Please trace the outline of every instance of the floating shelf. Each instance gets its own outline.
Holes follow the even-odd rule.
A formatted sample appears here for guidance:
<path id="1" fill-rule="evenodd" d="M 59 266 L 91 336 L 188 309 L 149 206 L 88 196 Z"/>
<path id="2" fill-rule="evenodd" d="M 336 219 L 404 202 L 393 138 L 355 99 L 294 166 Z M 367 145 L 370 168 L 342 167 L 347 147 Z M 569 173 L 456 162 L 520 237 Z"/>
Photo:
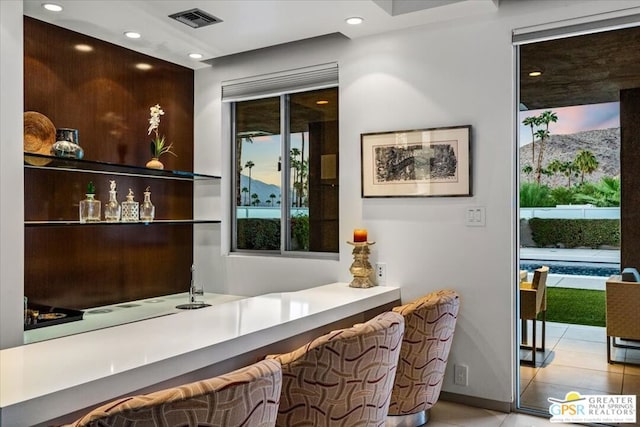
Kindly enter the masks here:
<path id="1" fill-rule="evenodd" d="M 219 220 L 155 220 L 148 222 L 142 221 L 122 222 L 124 221 L 116 222 L 105 222 L 107 221 L 82 223 L 76 220 L 56 220 L 54 221 L 25 221 L 24 223 L 25 227 L 41 227 L 64 226 L 81 226 L 85 227 L 106 226 L 142 226 L 165 225 L 194 224 L 218 224 L 222 222 Z"/>
<path id="2" fill-rule="evenodd" d="M 222 177 L 215 175 L 211 175 L 185 171 L 165 170 L 152 169 L 141 166 L 134 166 L 114 163 L 74 159 L 28 153 L 24 153 L 25 168 L 34 169 L 54 169 L 64 171 L 111 175 L 142 177 L 147 177 L 163 179 L 182 180 L 210 180 L 219 179 Z"/>

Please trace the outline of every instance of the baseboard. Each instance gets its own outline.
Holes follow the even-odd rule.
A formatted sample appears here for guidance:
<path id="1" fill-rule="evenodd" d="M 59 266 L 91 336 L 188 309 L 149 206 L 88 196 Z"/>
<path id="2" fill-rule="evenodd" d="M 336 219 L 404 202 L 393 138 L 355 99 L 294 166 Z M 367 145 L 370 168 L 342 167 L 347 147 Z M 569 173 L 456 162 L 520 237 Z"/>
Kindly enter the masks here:
<path id="1" fill-rule="evenodd" d="M 440 392 L 439 400 L 447 401 L 485 409 L 508 413 L 512 411 L 512 402 L 505 402 L 488 399 L 465 395 L 443 391 Z"/>

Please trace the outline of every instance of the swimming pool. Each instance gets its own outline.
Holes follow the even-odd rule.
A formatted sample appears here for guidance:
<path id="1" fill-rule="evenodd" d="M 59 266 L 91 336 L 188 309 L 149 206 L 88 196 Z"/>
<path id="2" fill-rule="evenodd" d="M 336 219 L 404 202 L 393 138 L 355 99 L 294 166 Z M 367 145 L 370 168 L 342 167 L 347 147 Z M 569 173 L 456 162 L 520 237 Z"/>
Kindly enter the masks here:
<path id="1" fill-rule="evenodd" d="M 520 261 L 520 270 L 526 270 L 530 272 L 544 265 L 549 266 L 550 269 L 549 274 L 556 274 L 579 275 L 590 276 L 607 277 L 620 274 L 620 265 L 613 263 L 592 263 L 561 261 Z"/>

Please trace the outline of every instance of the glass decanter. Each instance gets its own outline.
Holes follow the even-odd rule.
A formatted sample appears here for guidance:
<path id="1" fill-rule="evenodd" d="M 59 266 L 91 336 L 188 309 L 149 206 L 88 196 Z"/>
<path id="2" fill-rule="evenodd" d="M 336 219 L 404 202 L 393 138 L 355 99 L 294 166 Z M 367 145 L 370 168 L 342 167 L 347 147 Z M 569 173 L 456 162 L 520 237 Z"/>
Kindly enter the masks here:
<path id="1" fill-rule="evenodd" d="M 100 222 L 101 212 L 101 203 L 99 200 L 95 200 L 95 188 L 94 184 L 90 181 L 87 187 L 86 199 L 80 201 L 79 206 L 79 211 L 80 223 L 95 222 Z"/>
<path id="2" fill-rule="evenodd" d="M 139 220 L 139 203 L 133 200 L 134 196 L 133 191 L 129 188 L 129 192 L 126 198 L 127 200 L 123 202 L 121 206 L 122 216 L 121 218 L 123 222 L 135 222 Z"/>
<path id="3" fill-rule="evenodd" d="M 115 181 L 111 180 L 110 182 L 109 201 L 105 203 L 105 208 L 104 213 L 105 221 L 110 222 L 116 222 L 120 221 L 121 208 L 116 198 L 116 185 Z"/>
<path id="4" fill-rule="evenodd" d="M 150 187 L 147 187 L 144 193 L 144 199 L 140 207 L 140 220 L 147 222 L 153 221 L 155 214 L 155 208 L 150 199 Z"/>

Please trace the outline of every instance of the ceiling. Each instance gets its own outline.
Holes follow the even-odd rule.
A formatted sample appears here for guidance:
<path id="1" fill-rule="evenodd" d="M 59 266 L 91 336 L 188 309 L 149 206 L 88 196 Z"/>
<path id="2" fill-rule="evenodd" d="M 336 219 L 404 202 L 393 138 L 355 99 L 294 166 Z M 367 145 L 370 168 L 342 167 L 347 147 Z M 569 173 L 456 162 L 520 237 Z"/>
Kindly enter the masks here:
<path id="1" fill-rule="evenodd" d="M 134 0 L 51 0 L 64 8 L 56 14 L 41 7 L 44 0 L 23 0 L 25 15 L 161 59 L 194 69 L 207 68 L 207 60 L 329 34 L 341 34 L 351 39 L 426 24 L 496 13 L 500 0 Z M 620 88 L 640 87 L 640 27 L 606 32 L 530 44 L 521 46 L 521 102 L 528 109 L 556 108 L 562 106 L 617 101 Z M 172 14 L 197 8 L 223 21 L 196 29 L 168 17 Z M 364 23 L 355 26 L 346 24 L 345 19 L 353 16 L 364 17 Z M 125 31 L 136 31 L 143 35 L 135 41 L 124 37 Z M 533 79 L 527 75 L 533 68 L 543 70 L 542 76 Z M 192 52 L 202 53 L 203 58 L 196 60 L 187 57 Z"/>
<path id="2" fill-rule="evenodd" d="M 194 69 L 207 68 L 206 60 L 333 33 L 341 33 L 349 39 L 431 23 L 497 12 L 498 0 L 137 0 L 133 1 L 111 0 L 50 0 L 64 8 L 61 12 L 50 12 L 41 7 L 45 0 L 23 0 L 25 15 L 158 58 Z M 195 8 L 199 9 L 222 20 L 222 22 L 195 29 L 168 16 Z M 344 19 L 353 16 L 363 17 L 365 21 L 360 25 L 348 25 Z M 124 37 L 125 31 L 136 31 L 143 36 L 135 41 Z M 187 56 L 193 52 L 202 53 L 203 59 L 195 60 Z"/>
<path id="3" fill-rule="evenodd" d="M 640 87 L 640 26 L 630 28 L 540 42 L 521 46 L 520 57 L 520 102 L 530 110 L 555 108 L 569 106 L 619 101 L 619 90 Z M 543 71 L 540 77 L 530 77 L 528 73 L 534 70 Z"/>

